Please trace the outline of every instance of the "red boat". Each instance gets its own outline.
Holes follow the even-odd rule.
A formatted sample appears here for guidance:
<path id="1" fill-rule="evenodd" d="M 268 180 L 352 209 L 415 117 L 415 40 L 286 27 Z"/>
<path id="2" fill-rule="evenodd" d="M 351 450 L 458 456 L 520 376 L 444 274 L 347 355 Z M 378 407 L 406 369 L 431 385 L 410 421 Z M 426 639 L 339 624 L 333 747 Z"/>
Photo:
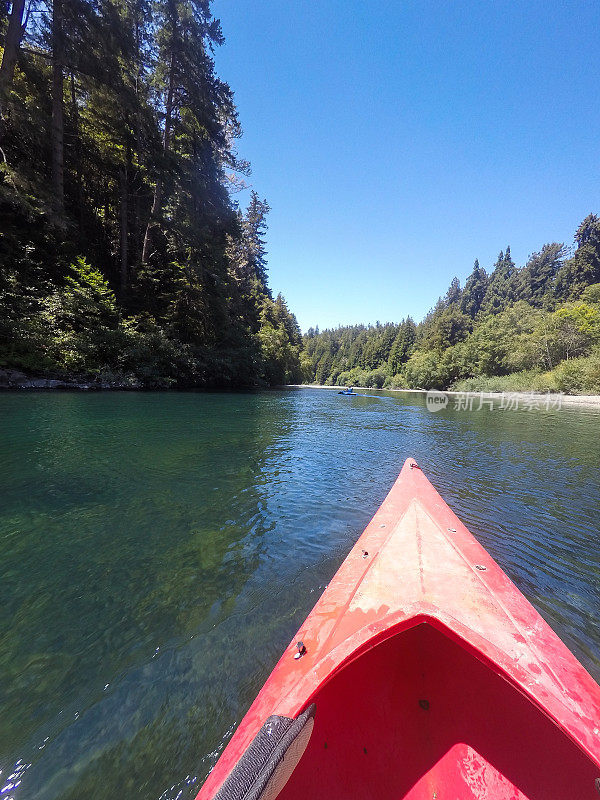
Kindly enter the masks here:
<path id="1" fill-rule="evenodd" d="M 332 800 L 339 799 L 410 800 L 596 800 L 600 797 L 600 688 L 582 666 L 440 497 L 413 460 L 408 460 L 390 493 L 281 658 L 201 789 L 197 800 Z"/>

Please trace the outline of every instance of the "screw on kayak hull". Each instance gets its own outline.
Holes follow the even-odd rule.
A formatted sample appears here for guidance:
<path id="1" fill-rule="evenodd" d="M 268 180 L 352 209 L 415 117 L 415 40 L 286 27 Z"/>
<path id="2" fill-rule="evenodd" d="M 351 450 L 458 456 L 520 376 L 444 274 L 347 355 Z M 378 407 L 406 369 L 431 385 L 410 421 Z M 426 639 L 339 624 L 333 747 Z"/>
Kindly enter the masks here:
<path id="1" fill-rule="evenodd" d="M 298 659 L 302 657 L 306 652 L 306 648 L 303 642 L 304 641 L 299 641 L 296 643 L 296 647 L 298 651 L 294 656 L 294 659 Z"/>
<path id="2" fill-rule="evenodd" d="M 429 710 L 429 701 L 425 699 L 420 699 L 419 702 L 419 706 L 424 710 Z"/>
<path id="3" fill-rule="evenodd" d="M 475 564 L 475 567 L 477 570 L 484 571 L 488 568 L 487 567 L 483 565 L 479 564 Z"/>
<path id="4" fill-rule="evenodd" d="M 454 528 L 448 528 L 446 529 L 450 532 L 456 532 L 456 529 Z"/>
<path id="5" fill-rule="evenodd" d="M 364 550 L 362 552 L 363 558 L 367 558 L 368 556 L 368 551 Z"/>

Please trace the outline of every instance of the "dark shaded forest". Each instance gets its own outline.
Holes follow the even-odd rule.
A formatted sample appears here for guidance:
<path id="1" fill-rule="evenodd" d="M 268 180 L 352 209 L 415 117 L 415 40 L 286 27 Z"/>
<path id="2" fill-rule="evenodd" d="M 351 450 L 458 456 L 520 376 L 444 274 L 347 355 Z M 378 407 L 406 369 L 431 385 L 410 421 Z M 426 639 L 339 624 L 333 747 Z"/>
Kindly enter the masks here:
<path id="1" fill-rule="evenodd" d="M 235 150 L 241 131 L 231 89 L 215 72 L 214 51 L 224 41 L 219 21 L 212 17 L 210 0 L 31 0 L 0 3 L 1 60 L 0 65 L 0 370 L 19 370 L 28 375 L 89 379 L 100 385 L 161 387 L 270 385 L 300 380 L 301 331 L 281 296 L 273 298 L 267 279 L 265 239 L 267 204 L 255 190 L 245 211 L 235 199 L 251 169 Z"/>
<path id="2" fill-rule="evenodd" d="M 212 16 L 210 0 L 16 0 L 0 3 L 1 60 L 0 65 L 0 371 L 111 387 L 160 388 L 268 386 L 301 382 L 400 388 L 532 389 L 541 391 L 600 392 L 600 220 L 592 213 L 577 228 L 573 248 L 549 242 L 517 268 L 508 247 L 488 270 L 476 263 L 463 288 L 456 278 L 424 320 L 308 331 L 304 338 L 282 295 L 274 298 L 268 284 L 265 233 L 269 204 L 253 189 L 246 209 L 236 201 L 251 170 L 235 149 L 242 132 L 230 87 L 215 73 L 214 52 L 224 41 L 219 21 Z"/>
<path id="3" fill-rule="evenodd" d="M 303 368 L 308 380 L 321 384 L 362 386 L 380 388 L 423 388 L 502 391 L 560 391 L 568 393 L 600 393 L 600 219 L 592 213 L 579 226 L 570 252 L 562 243 L 547 243 L 520 268 L 516 267 L 508 247 L 488 272 L 476 262 L 463 288 L 455 277 L 446 293 L 418 325 L 409 316 L 400 323 L 351 326 L 320 332 L 311 328 L 304 337 Z"/>

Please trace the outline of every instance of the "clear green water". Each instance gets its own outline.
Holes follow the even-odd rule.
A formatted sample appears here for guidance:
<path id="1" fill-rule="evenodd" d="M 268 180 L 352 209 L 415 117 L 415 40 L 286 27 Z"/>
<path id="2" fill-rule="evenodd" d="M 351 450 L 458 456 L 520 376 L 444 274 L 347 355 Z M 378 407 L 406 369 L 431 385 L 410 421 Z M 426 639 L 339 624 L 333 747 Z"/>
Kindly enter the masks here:
<path id="1" fill-rule="evenodd" d="M 443 496 L 593 674 L 600 679 L 600 413 L 593 411 L 426 411 L 423 396 L 372 392 L 376 397 L 343 398 L 326 389 L 244 394 L 0 394 L 0 785 L 2 800 L 90 800 L 191 798 L 292 635 L 384 497 L 407 456 L 414 455 Z"/>

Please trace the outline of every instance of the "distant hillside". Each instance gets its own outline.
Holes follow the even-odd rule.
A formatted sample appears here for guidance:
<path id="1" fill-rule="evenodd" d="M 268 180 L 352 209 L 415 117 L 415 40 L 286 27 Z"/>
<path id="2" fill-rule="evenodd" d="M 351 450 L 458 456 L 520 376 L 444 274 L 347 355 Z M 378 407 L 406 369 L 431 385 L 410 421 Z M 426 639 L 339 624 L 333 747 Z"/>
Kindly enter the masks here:
<path id="1" fill-rule="evenodd" d="M 513 262 L 509 248 L 500 253 L 489 273 L 476 262 L 463 288 L 455 277 L 446 293 L 418 325 L 409 317 L 396 324 L 359 325 L 321 331 L 311 329 L 303 338 L 302 362 L 305 380 L 325 384 L 399 388 L 562 391 L 569 393 L 600 393 L 600 219 L 592 213 L 578 226 L 572 257 L 562 243 L 546 244 L 519 269 Z"/>

